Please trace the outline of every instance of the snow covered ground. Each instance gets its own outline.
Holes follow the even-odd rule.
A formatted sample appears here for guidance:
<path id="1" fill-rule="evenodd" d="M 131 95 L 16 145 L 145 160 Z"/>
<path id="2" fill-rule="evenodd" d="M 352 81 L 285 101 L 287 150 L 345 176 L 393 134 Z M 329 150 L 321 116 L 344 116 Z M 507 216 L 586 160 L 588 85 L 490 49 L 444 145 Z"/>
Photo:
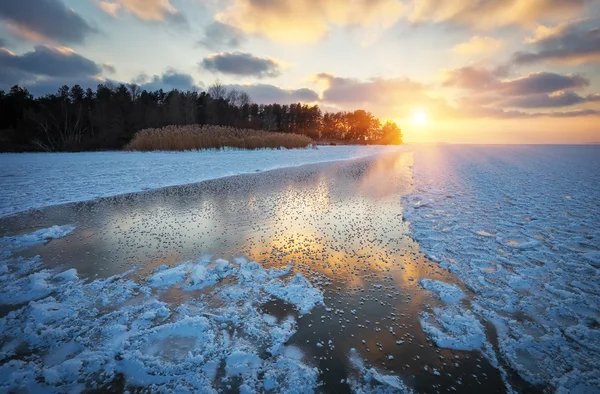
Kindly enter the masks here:
<path id="1" fill-rule="evenodd" d="M 112 152 L 9 154 L 0 154 L 0 181 L 2 188 L 0 195 L 0 217 L 33 208 L 92 199 L 176 185 L 186 184 L 233 175 L 315 163 L 362 157 L 388 151 L 406 150 L 404 147 L 360 146 L 321 146 L 315 149 L 239 151 L 162 152 L 137 153 L 129 152 Z"/>
<path id="2" fill-rule="evenodd" d="M 600 148 L 592 146 L 491 147 L 448 146 L 420 149 L 416 152 L 414 170 L 415 192 L 404 199 L 408 219 L 415 238 L 429 257 L 451 271 L 476 295 L 471 309 L 479 318 L 491 321 L 497 328 L 501 357 L 523 377 L 533 383 L 554 386 L 559 393 L 600 392 L 600 181 Z M 480 346 L 482 333 L 472 313 L 452 305 L 436 311 L 437 319 L 424 313 L 423 327 L 441 347 Z M 425 282 L 423 286 L 453 301 L 458 295 L 430 282 Z"/>

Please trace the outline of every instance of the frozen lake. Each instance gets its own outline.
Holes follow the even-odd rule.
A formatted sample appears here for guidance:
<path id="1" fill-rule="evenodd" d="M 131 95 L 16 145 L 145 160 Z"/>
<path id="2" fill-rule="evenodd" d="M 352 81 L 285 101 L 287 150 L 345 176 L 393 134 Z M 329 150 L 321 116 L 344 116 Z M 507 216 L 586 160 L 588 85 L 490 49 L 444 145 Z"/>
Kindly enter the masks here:
<path id="1" fill-rule="evenodd" d="M 328 147 L 319 152 L 283 151 L 279 163 L 256 160 L 275 152 L 223 152 L 235 158 L 234 174 L 321 161 L 315 164 L 67 205 L 54 206 L 0 219 L 1 326 L 0 383 L 4 389 L 21 387 L 33 391 L 101 388 L 120 392 L 125 386 L 162 390 L 289 391 L 354 392 L 440 392 L 450 390 L 461 392 L 535 392 L 551 386 L 556 392 L 595 392 L 599 378 L 600 148 L 591 146 L 447 146 L 391 148 L 395 153 L 380 148 Z M 203 153 L 145 154 L 158 170 L 122 164 L 137 155 L 116 153 L 64 155 L 0 155 L 14 164 L 1 174 L 11 182 L 0 200 L 4 214 L 35 207 L 166 186 L 227 175 L 230 169 L 200 171 Z M 123 183 L 102 182 L 93 190 L 94 179 L 82 176 L 87 162 L 92 174 L 103 174 L 97 159 Z M 45 194 L 27 181 L 27 168 L 14 163 L 34 163 L 39 166 Z M 225 161 L 207 154 L 207 169 Z M 19 204 L 11 205 L 24 190 L 32 191 Z M 322 163 L 357 156 L 357 160 Z"/>

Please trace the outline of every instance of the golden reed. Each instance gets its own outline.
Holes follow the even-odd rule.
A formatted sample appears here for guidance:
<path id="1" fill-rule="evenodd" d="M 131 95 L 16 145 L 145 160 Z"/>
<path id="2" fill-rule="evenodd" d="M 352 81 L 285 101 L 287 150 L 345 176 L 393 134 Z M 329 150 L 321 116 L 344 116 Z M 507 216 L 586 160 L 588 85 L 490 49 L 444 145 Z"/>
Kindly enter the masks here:
<path id="1" fill-rule="evenodd" d="M 242 129 L 222 126 L 202 125 L 186 125 L 184 126 L 169 126 L 154 129 L 150 128 L 138 131 L 124 149 L 132 151 L 175 151 L 198 150 L 231 148 L 236 149 L 247 149 L 251 150 L 268 148 L 277 149 L 285 148 L 289 149 L 296 148 L 304 148 L 314 145 L 314 140 L 304 135 L 269 132 L 260 130 Z"/>

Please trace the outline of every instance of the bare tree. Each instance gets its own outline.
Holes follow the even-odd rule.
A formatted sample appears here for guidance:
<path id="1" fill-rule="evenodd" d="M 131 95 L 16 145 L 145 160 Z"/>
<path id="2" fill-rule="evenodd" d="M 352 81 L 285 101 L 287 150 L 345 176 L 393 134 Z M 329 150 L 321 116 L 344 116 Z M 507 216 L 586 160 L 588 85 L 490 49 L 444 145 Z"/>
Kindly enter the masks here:
<path id="1" fill-rule="evenodd" d="M 227 91 L 224 85 L 223 85 L 218 81 L 215 82 L 215 83 L 208 88 L 208 92 L 212 98 L 216 100 L 223 99 L 225 98 Z"/>

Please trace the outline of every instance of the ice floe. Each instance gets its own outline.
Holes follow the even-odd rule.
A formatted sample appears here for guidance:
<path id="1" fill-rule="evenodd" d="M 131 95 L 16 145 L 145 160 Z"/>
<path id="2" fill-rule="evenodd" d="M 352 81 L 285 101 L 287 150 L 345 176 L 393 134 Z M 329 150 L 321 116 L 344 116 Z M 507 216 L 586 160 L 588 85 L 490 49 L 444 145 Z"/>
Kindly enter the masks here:
<path id="1" fill-rule="evenodd" d="M 451 304 L 458 302 L 465 297 L 463 291 L 456 285 L 447 283 L 437 280 L 423 278 L 419 280 L 420 285 L 425 289 L 430 291 L 434 293 L 445 303 Z"/>

